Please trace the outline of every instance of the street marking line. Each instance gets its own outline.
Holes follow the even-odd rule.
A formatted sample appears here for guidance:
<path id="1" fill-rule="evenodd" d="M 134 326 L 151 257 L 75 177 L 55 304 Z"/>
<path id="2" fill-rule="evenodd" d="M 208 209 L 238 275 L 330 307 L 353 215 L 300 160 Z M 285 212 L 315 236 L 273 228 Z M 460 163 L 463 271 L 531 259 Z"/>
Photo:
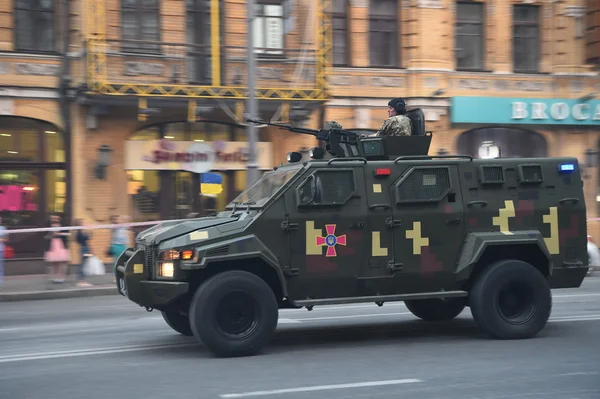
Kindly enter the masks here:
<path id="1" fill-rule="evenodd" d="M 160 349 L 175 348 L 195 346 L 197 344 L 166 344 L 164 345 L 154 345 L 138 346 L 118 347 L 108 348 L 86 349 L 69 351 L 49 352 L 36 353 L 17 355 L 0 356 L 0 363 L 4 363 L 34 360 L 40 360 L 71 357 L 97 355 L 150 350 Z"/>
<path id="2" fill-rule="evenodd" d="M 294 388 L 271 390 L 240 393 L 228 394 L 221 394 L 220 398 L 239 398 L 253 396 L 257 396 L 274 395 L 288 393 L 293 393 L 317 391 L 354 388 L 369 387 L 391 385 L 407 384 L 424 382 L 423 380 L 417 379 L 400 379 L 398 380 L 372 381 L 366 382 L 330 385 L 326 385 Z"/>

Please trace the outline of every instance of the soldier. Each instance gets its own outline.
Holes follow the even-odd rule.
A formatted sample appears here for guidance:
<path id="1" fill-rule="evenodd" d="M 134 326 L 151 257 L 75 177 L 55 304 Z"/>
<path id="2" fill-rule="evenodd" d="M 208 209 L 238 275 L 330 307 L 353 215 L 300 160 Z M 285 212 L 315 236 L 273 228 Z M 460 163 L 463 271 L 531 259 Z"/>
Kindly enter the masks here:
<path id="1" fill-rule="evenodd" d="M 388 106 L 388 111 L 389 119 L 385 120 L 381 128 L 374 134 L 371 136 L 398 136 L 411 135 L 412 126 L 410 120 L 406 115 L 406 105 L 404 100 L 400 98 L 396 98 L 389 101 Z"/>

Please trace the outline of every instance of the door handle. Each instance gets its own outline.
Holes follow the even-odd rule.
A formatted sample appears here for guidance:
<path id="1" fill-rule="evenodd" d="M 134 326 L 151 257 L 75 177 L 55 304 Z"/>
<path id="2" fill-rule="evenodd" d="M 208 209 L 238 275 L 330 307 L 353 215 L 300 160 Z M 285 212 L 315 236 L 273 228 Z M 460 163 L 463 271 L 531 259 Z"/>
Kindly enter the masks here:
<path id="1" fill-rule="evenodd" d="M 480 205 L 484 207 L 487 206 L 488 202 L 483 200 L 474 200 L 476 201 L 471 201 L 467 203 L 467 206 L 471 206 Z"/>
<path id="2" fill-rule="evenodd" d="M 364 228 L 364 223 L 360 222 L 356 222 L 358 223 L 354 223 L 349 226 L 350 229 L 360 229 Z"/>
<path id="3" fill-rule="evenodd" d="M 402 225 L 402 221 L 400 220 L 396 220 L 389 217 L 390 218 L 386 218 L 385 222 L 388 227 L 397 227 Z"/>
<path id="4" fill-rule="evenodd" d="M 459 219 L 447 219 L 446 222 L 446 224 L 460 224 L 461 220 Z"/>
<path id="5" fill-rule="evenodd" d="M 387 204 L 376 204 L 368 206 L 371 209 L 375 209 L 380 208 L 387 209 L 391 208 L 391 206 Z"/>
<path id="6" fill-rule="evenodd" d="M 579 200 L 578 198 L 564 198 L 558 201 L 560 205 L 561 204 L 571 202 L 575 204 L 576 204 L 580 201 Z"/>

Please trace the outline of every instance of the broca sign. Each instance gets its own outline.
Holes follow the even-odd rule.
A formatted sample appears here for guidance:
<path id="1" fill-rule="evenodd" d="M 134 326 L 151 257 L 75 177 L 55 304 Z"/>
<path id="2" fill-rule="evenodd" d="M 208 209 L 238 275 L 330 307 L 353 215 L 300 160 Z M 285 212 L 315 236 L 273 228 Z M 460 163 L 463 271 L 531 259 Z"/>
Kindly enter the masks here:
<path id="1" fill-rule="evenodd" d="M 600 121 L 600 104 L 592 105 L 585 103 L 578 103 L 571 106 L 565 102 L 557 102 L 550 105 L 542 102 L 533 102 L 529 104 L 522 102 L 512 102 L 512 119 L 520 120 L 528 118 L 534 120 L 547 120 L 551 118 L 557 121 L 563 121 L 572 118 L 579 121 L 594 120 Z"/>

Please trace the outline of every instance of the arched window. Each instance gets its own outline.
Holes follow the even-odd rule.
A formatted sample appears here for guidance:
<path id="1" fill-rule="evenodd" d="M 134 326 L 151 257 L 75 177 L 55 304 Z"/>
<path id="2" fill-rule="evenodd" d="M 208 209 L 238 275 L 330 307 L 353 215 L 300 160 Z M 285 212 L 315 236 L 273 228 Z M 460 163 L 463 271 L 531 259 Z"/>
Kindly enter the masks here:
<path id="1" fill-rule="evenodd" d="M 67 224 L 71 221 L 66 220 L 65 208 L 68 188 L 66 178 L 67 158 L 63 133 L 55 126 L 46 122 L 27 118 L 8 116 L 0 116 L 0 213 L 3 225 L 10 229 L 47 226 L 50 214 L 56 214 L 62 218 L 62 223 Z M 29 257 L 37 257 L 43 254 L 42 241 L 43 232 L 34 237 L 30 234 L 15 234 L 10 237 L 9 244 L 13 247 L 16 258 Z M 41 245 L 31 245 L 37 241 Z"/>
<path id="2" fill-rule="evenodd" d="M 493 157 L 496 155 L 503 157 L 547 157 L 547 143 L 543 136 L 538 133 L 524 129 L 500 127 L 481 127 L 462 133 L 458 140 L 457 144 L 459 153 L 472 156 L 476 158 L 488 156 Z"/>

